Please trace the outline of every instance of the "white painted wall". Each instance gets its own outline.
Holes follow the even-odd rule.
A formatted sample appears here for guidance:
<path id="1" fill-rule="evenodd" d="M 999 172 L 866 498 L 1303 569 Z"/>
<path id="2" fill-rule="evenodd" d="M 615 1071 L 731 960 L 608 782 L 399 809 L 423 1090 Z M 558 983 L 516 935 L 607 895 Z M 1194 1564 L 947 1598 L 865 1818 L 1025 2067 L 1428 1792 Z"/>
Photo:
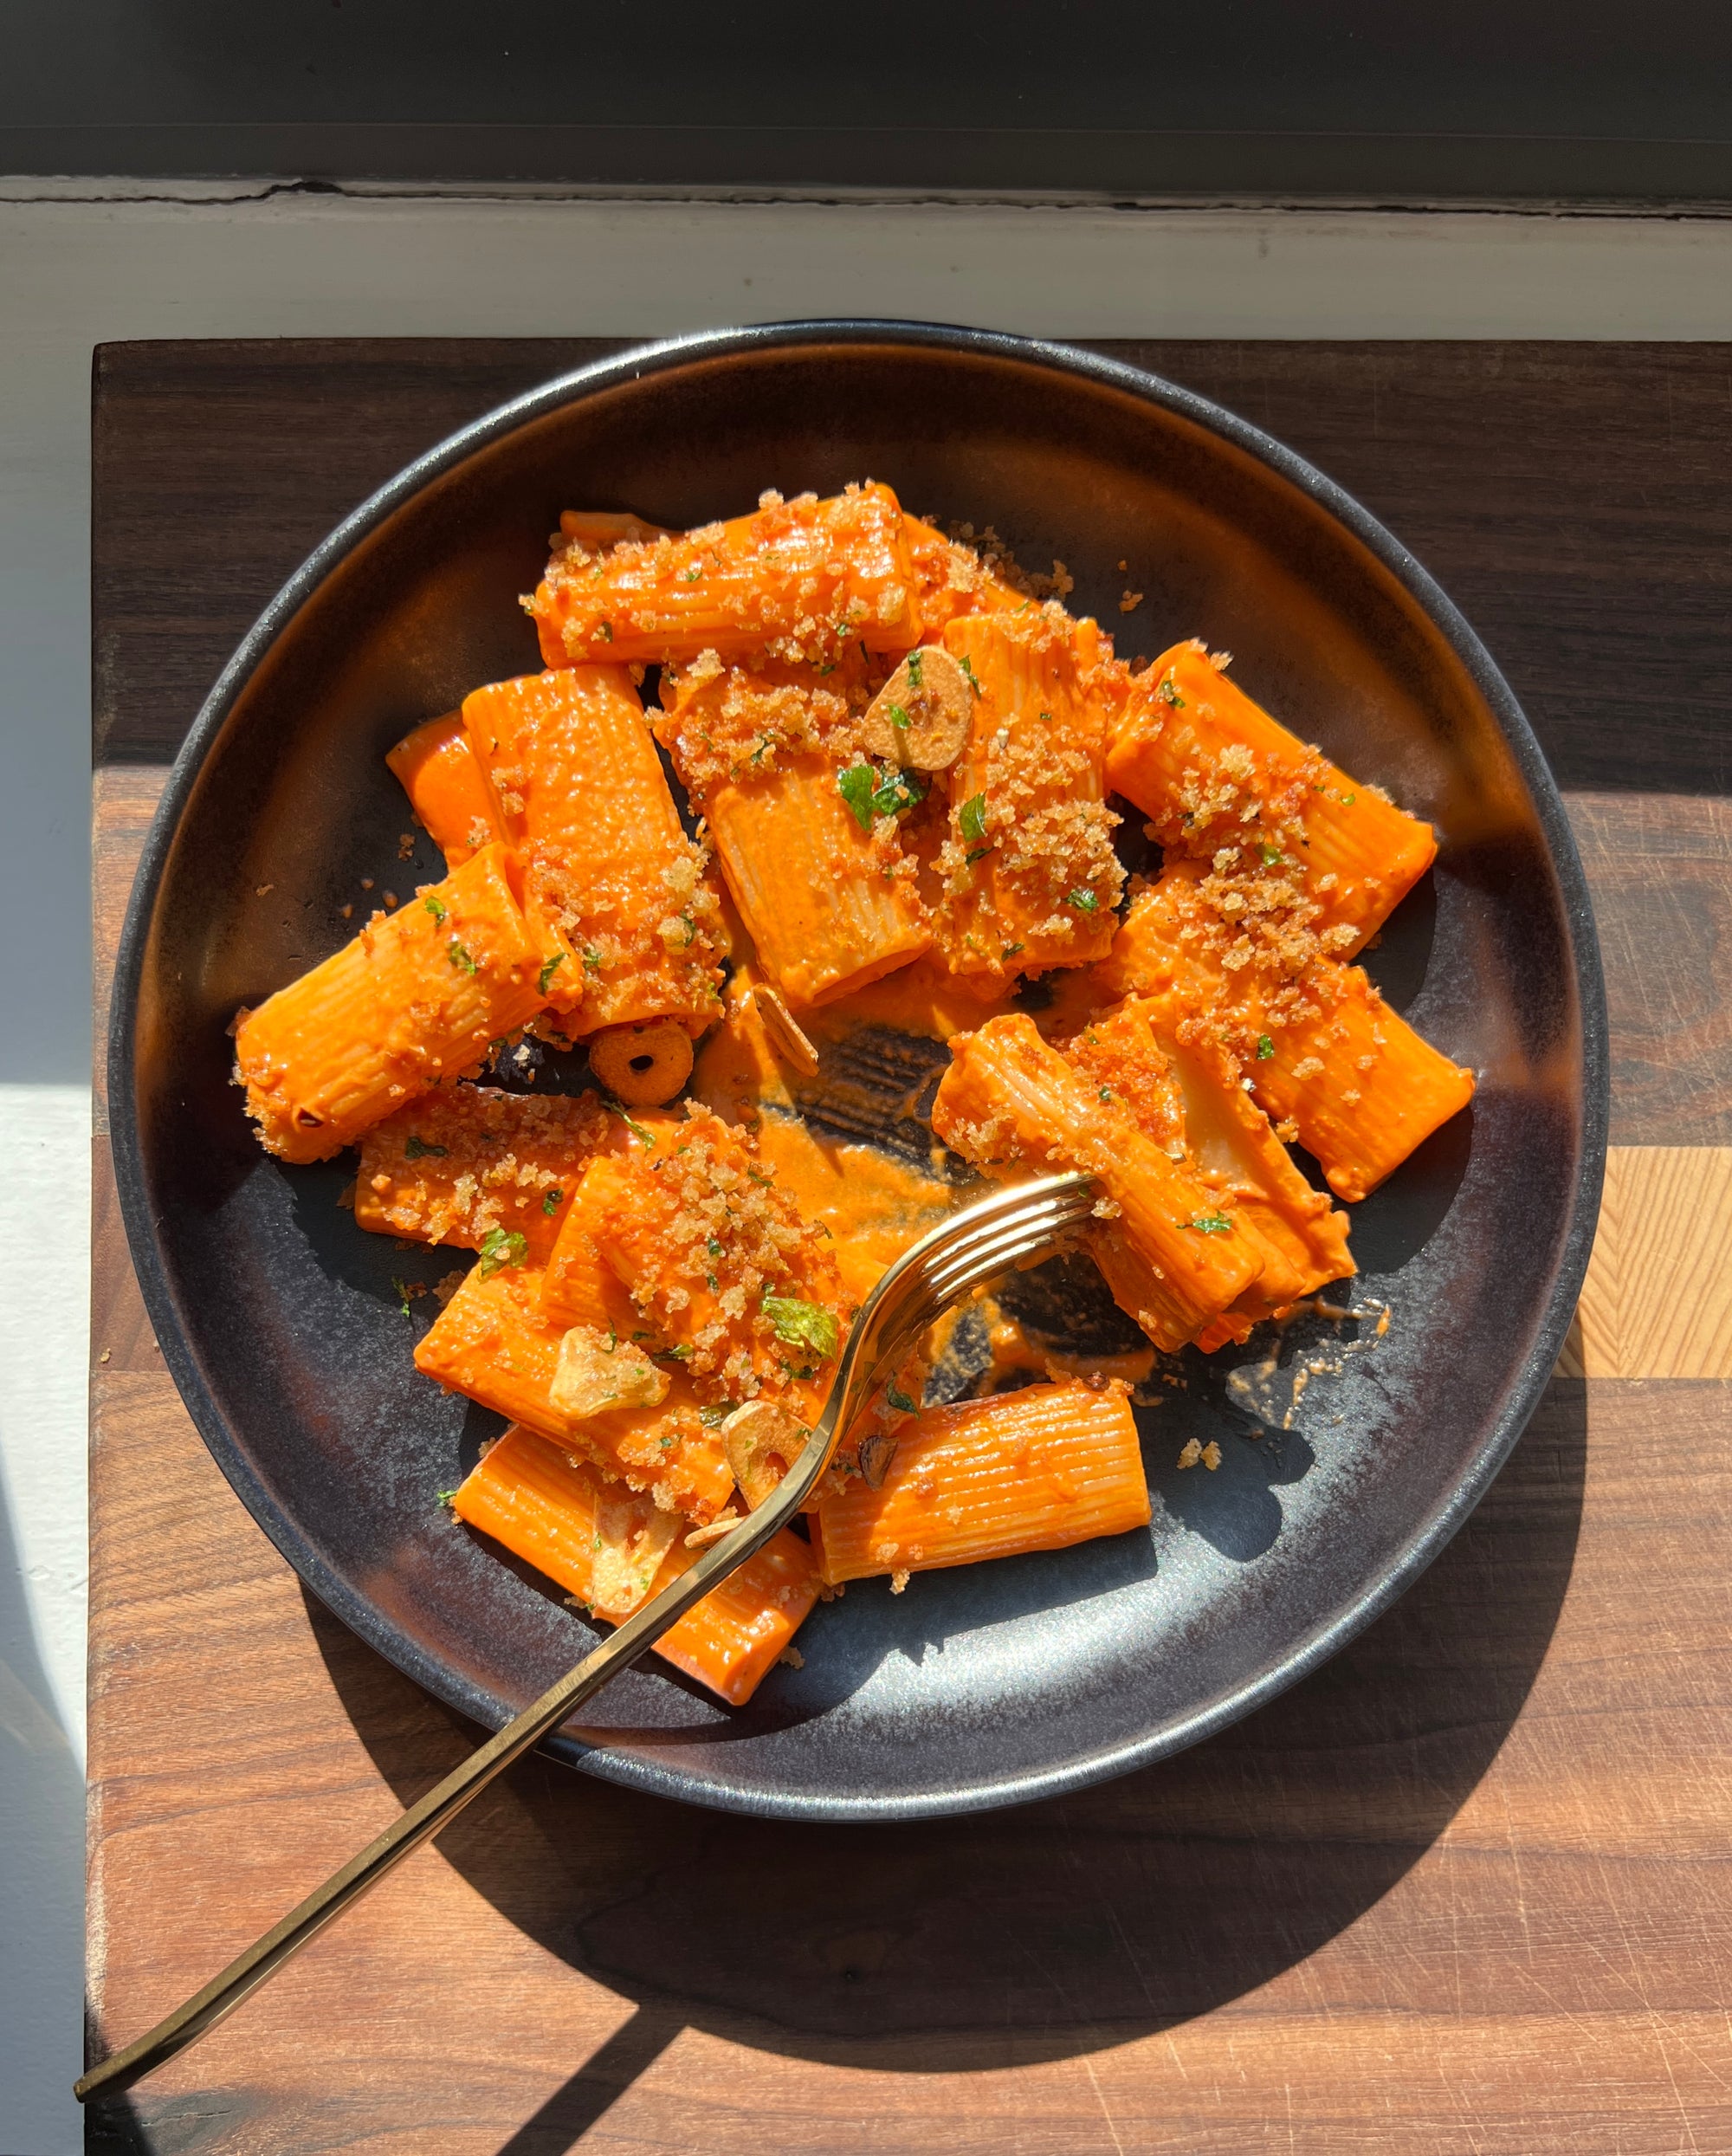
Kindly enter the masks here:
<path id="1" fill-rule="evenodd" d="M 650 335 L 727 323 L 848 313 L 963 321 L 1054 336 L 1732 338 L 1732 221 L 1575 217 L 793 204 L 746 204 L 358 193 L 307 197 L 249 185 L 155 189 L 79 179 L 0 183 L 0 792 L 6 806 L 0 869 L 0 2156 L 74 2156 L 83 2140 L 68 2090 L 81 2062 L 85 1402 L 87 1250 L 88 382 L 92 346 L 125 338 L 437 334 Z"/>

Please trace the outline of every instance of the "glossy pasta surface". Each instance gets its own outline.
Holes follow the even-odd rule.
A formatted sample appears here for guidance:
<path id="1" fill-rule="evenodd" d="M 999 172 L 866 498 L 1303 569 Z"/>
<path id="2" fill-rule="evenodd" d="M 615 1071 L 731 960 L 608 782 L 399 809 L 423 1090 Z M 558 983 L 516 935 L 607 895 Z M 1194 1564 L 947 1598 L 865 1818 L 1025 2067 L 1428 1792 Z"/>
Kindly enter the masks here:
<path id="1" fill-rule="evenodd" d="M 445 1501 L 459 1531 L 531 1565 L 599 1622 L 621 1622 L 770 1490 L 825 1401 L 859 1304 L 902 1249 L 992 1182 L 1079 1168 L 1095 1179 L 1095 1212 L 1064 1249 L 1139 1348 L 1033 1339 L 992 1288 L 930 1330 L 846 1434 L 809 1512 L 664 1635 L 668 1668 L 737 1707 L 769 1676 L 818 1602 L 843 1589 L 1149 1528 L 1147 1444 L 1181 1440 L 1178 1466 L 1214 1470 L 1220 1450 L 1179 1430 L 1181 1356 L 1247 1343 L 1354 1276 L 1348 1212 L 1471 1099 L 1476 1078 L 1392 1010 L 1354 959 L 1433 861 L 1431 826 L 1297 737 L 1197 638 L 1132 669 L 1096 622 L 1067 607 L 1068 577 L 1028 578 L 992 534 L 942 530 L 869 479 L 828 496 L 764 495 L 756 508 L 682 533 L 619 508 L 570 509 L 527 607 L 544 670 L 484 683 L 413 728 L 385 759 L 449 871 L 235 1020 L 236 1073 L 262 1147 L 291 1168 L 359 1153 L 346 1203 L 360 1232 L 454 1253 L 431 1301 L 397 1283 L 416 1370 L 507 1425 L 464 1459 Z"/>

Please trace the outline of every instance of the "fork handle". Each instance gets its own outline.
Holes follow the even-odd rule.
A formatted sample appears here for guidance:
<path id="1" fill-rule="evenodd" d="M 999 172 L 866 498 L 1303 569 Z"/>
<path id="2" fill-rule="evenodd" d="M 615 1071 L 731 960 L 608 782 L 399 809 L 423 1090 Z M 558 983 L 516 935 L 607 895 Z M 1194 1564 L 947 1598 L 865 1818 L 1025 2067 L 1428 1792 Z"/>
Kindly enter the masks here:
<path id="1" fill-rule="evenodd" d="M 720 1577 L 749 1558 L 797 1507 L 802 1492 L 787 1486 L 610 1635 L 601 1645 L 408 1809 L 397 1821 L 157 2026 L 82 2075 L 73 2092 L 81 2103 L 125 2090 L 212 2029 L 329 1924 L 456 1816 L 504 1770 L 553 1731 L 616 1674 L 638 1660 Z"/>

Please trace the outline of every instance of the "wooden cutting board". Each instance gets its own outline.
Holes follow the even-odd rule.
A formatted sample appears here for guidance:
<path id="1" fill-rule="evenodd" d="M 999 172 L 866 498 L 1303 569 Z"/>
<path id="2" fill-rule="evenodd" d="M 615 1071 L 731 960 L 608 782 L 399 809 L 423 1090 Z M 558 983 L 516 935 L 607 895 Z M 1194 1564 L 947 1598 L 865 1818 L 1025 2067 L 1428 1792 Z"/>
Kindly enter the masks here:
<path id="1" fill-rule="evenodd" d="M 1266 425 L 1341 479 L 1416 549 L 1488 638 L 1560 773 L 1595 898 L 1613 1020 L 1613 1149 L 1595 1265 L 1564 1363 L 1508 1468 L 1451 1548 L 1393 1611 L 1311 1680 L 1205 1747 L 1072 1798 L 975 1819 L 876 1829 L 787 1827 L 682 1809 L 528 1761 L 210 2039 L 89 2123 L 92 2150 L 196 2156 L 414 2151 L 414 2156 L 559 2156 L 564 2150 L 869 2152 L 1506 2156 L 1561 2150 L 1648 2156 L 1732 2148 L 1732 351 L 1721 346 L 1116 345 Z M 99 1059 L 93 1337 L 90 1989 L 94 2055 L 132 2037 L 202 1981 L 456 1761 L 475 1734 L 348 1635 L 309 1598 L 233 1497 L 189 1424 L 145 1322 L 111 1190 Z M 96 984 L 99 1034 L 123 908 L 165 767 L 223 659 L 279 581 L 339 515 L 412 453 L 506 395 L 610 345 L 383 341 L 119 345 L 97 354 L 94 440 Z"/>

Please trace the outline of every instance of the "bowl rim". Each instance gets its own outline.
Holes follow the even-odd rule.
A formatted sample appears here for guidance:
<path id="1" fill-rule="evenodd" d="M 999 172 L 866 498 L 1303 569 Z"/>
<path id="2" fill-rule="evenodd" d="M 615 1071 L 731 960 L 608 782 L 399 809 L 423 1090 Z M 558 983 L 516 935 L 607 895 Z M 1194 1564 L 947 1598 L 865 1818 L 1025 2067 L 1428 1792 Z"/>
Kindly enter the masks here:
<path id="1" fill-rule="evenodd" d="M 482 414 L 414 458 L 339 521 L 268 601 L 212 685 L 172 766 L 141 852 L 115 961 L 106 1068 L 113 1172 L 132 1259 L 163 1357 L 199 1434 L 241 1501 L 298 1576 L 346 1627 L 428 1692 L 486 1727 L 501 1725 L 496 1702 L 481 1687 L 466 1683 L 329 1566 L 263 1486 L 205 1381 L 173 1298 L 158 1244 L 143 1157 L 135 1084 L 138 1002 L 152 918 L 177 829 L 208 754 L 276 638 L 333 570 L 422 489 L 517 429 L 571 404 L 681 366 L 816 346 L 900 346 L 976 356 L 1082 378 L 1191 422 L 1264 464 L 1345 528 L 1417 604 L 1466 673 L 1502 731 L 1535 811 L 1561 898 L 1580 1028 L 1583 1090 L 1580 1156 L 1556 1269 L 1528 1356 L 1467 1470 L 1369 1585 L 1263 1671 L 1156 1732 L 1038 1770 L 960 1789 L 881 1797 L 780 1794 L 669 1768 L 656 1760 L 560 1734 L 544 1747 L 567 1763 L 630 1788 L 744 1815 L 847 1823 L 953 1816 L 1037 1800 L 1082 1789 L 1179 1751 L 1243 1719 L 1329 1660 L 1396 1601 L 1439 1554 L 1484 1494 L 1528 1423 L 1551 1376 L 1576 1305 L 1597 1224 L 1609 1128 L 1610 1057 L 1603 974 L 1587 883 L 1560 792 L 1520 704 L 1475 631 L 1415 555 L 1353 495 L 1276 437 L 1208 398 L 1134 365 L 1076 345 L 998 331 L 896 319 L 820 318 L 695 332 L 644 342 L 554 376 Z"/>

